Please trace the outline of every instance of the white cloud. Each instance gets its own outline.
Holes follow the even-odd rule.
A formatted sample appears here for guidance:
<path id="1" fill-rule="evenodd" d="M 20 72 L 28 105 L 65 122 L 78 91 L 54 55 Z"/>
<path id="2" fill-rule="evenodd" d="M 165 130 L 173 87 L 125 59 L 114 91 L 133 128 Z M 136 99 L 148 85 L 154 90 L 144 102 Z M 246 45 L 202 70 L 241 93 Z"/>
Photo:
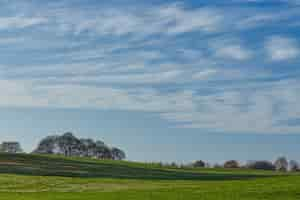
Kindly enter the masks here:
<path id="1" fill-rule="evenodd" d="M 220 48 L 216 50 L 216 55 L 220 57 L 233 59 L 238 60 L 245 60 L 250 58 L 251 56 L 251 52 L 248 50 L 238 45 L 230 45 L 232 46 L 228 46 L 220 47 Z"/>
<path id="2" fill-rule="evenodd" d="M 284 37 L 280 36 L 272 36 L 267 40 L 265 44 L 265 48 L 270 59 L 274 61 L 282 61 L 287 60 L 294 59 L 298 57 L 300 53 L 300 50 L 297 44 L 297 41 L 291 38 Z"/>
<path id="3" fill-rule="evenodd" d="M 47 22 L 47 19 L 42 17 L 30 17 L 16 16 L 14 17 L 0 17 L 0 29 L 4 29 L 19 28 L 24 28 L 40 24 Z"/>
<path id="4" fill-rule="evenodd" d="M 15 27 L 22 28 L 29 26 L 41 24 L 45 24 L 44 30 L 55 32 L 57 34 L 78 34 L 106 36 L 108 35 L 117 37 L 131 34 L 138 38 L 142 38 L 154 34 L 160 34 L 173 35 L 196 31 L 203 33 L 212 33 L 226 31 L 235 31 L 240 29 L 251 28 L 262 25 L 280 22 L 280 20 L 286 20 L 299 15 L 298 9 L 291 9 L 277 13 L 267 12 L 260 12 L 256 10 L 244 10 L 232 9 L 224 10 L 220 8 L 205 6 L 198 8 L 188 8 L 185 3 L 167 3 L 163 5 L 141 6 L 137 7 L 107 6 L 97 7 L 97 9 L 72 7 L 64 2 L 58 3 L 48 4 L 48 7 L 38 6 L 34 3 L 23 2 L 15 11 L 20 12 L 19 16 L 13 17 L 4 17 L 0 18 L 0 27 L 5 28 L 11 28 Z M 37 13 L 38 15 L 32 17 L 32 13 Z M 16 7 L 14 2 L 11 7 Z"/>
<path id="5" fill-rule="evenodd" d="M 124 11 L 115 11 L 112 10 L 108 11 L 104 11 L 103 15 L 98 16 L 94 19 L 95 18 L 85 18 L 79 19 L 78 24 L 74 21 L 70 21 L 71 25 L 75 27 L 75 29 L 74 27 L 75 34 L 80 33 L 86 31 L 94 31 L 102 35 L 107 35 L 112 34 L 118 36 L 124 35 L 130 33 L 136 32 L 137 31 L 141 31 L 141 26 L 145 25 L 142 18 L 133 14 L 122 12 Z"/>
<path id="6" fill-rule="evenodd" d="M 102 7 L 95 10 L 91 9 L 86 10 L 82 9 L 61 7 L 49 9 L 44 9 L 38 13 L 49 21 L 47 31 L 53 31 L 57 33 L 66 34 L 72 33 L 76 35 L 81 34 L 87 34 L 103 36 L 122 36 L 132 34 L 137 38 L 142 38 L 154 34 L 159 34 L 172 35 L 195 31 L 198 31 L 207 33 L 214 32 L 220 29 L 221 24 L 222 26 L 223 15 L 219 10 L 210 8 L 189 9 L 184 7 L 184 4 L 174 3 L 172 4 L 158 5 L 146 7 L 142 6 L 138 9 L 134 9 L 118 7 L 113 8 L 109 7 Z M 36 22 L 42 22 L 37 20 Z"/>
<path id="7" fill-rule="evenodd" d="M 171 70 L 173 71 L 151 72 L 136 73 L 122 74 L 109 74 L 103 75 L 105 74 L 93 76 L 93 75 L 82 76 L 62 77 L 64 78 L 51 77 L 51 76 L 43 80 L 49 82 L 57 81 L 61 81 L 69 83 L 75 83 L 79 84 L 84 82 L 101 83 L 105 83 L 126 84 L 154 84 L 169 83 L 178 81 L 178 79 L 182 73 L 182 71 L 178 70 Z"/>
<path id="8" fill-rule="evenodd" d="M 159 92 L 153 89 L 138 88 L 132 89 L 124 89 L 108 87 L 91 86 L 87 86 L 75 84 L 37 85 L 30 81 L 22 81 L 0 80 L 0 88 L 3 92 L 4 97 L 0 99 L 0 106 L 34 107 L 71 108 L 96 108 L 101 109 L 138 111 L 155 112 L 184 111 L 193 109 L 194 105 L 191 102 L 193 93 L 190 91 L 181 91 L 168 94 L 159 93 Z"/>
<path id="9" fill-rule="evenodd" d="M 196 80 L 205 80 L 216 74 L 218 71 L 215 69 L 208 69 L 204 70 L 197 72 L 192 75 L 192 78 Z"/>
<path id="10" fill-rule="evenodd" d="M 300 111 L 299 106 L 297 106 L 297 99 L 299 99 L 299 91 L 300 93 L 299 81 L 295 80 L 289 80 L 287 81 L 277 82 L 266 88 L 258 88 L 254 91 L 225 90 L 221 93 L 203 96 L 195 96 L 192 103 L 196 104 L 199 110 L 192 110 L 188 112 L 167 112 L 161 114 L 164 119 L 181 123 L 178 127 L 189 128 L 199 128 L 205 130 L 210 130 L 219 132 L 244 133 L 272 134 L 299 133 L 299 126 L 290 126 L 287 124 L 278 124 L 278 122 L 288 119 L 294 119 L 299 117 Z"/>
<path id="11" fill-rule="evenodd" d="M 290 17 L 291 13 L 286 13 L 282 12 L 284 13 L 256 13 L 250 16 L 245 17 L 238 21 L 236 25 L 238 29 L 246 29 L 253 28 L 258 26 L 269 25 L 273 23 L 275 23 L 281 20 L 288 19 L 286 18 Z"/>
<path id="12" fill-rule="evenodd" d="M 238 41 L 235 39 L 228 38 L 224 38 L 220 40 L 216 40 L 214 43 L 210 44 L 211 48 L 215 51 L 215 55 L 218 57 L 227 59 L 231 59 L 241 61 L 249 59 L 252 57 L 252 50 L 249 49 L 242 45 L 242 42 Z"/>
<path id="13" fill-rule="evenodd" d="M 167 26 L 167 32 L 170 34 L 176 34 L 199 30 L 206 32 L 213 32 L 217 30 L 221 27 L 221 23 L 223 18 L 221 13 L 218 10 L 205 8 L 190 10 L 184 9 L 180 4 L 174 4 L 174 5 L 161 8 L 159 12 L 159 16 L 167 22 L 175 24 L 172 26 Z"/>

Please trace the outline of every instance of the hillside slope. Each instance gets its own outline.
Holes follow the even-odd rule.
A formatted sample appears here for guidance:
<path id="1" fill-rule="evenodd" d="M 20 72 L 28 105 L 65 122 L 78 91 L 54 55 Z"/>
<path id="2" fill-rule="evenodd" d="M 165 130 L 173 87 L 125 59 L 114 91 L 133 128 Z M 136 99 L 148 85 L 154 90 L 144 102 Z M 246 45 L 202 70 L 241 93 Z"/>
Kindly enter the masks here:
<path id="1" fill-rule="evenodd" d="M 257 173 L 248 173 L 236 170 L 236 173 L 229 173 L 225 171 L 221 171 L 215 172 L 207 170 L 195 171 L 197 170 L 185 170 L 161 168 L 156 166 L 139 163 L 121 161 L 101 160 L 82 158 L 69 158 L 50 155 L 24 154 L 12 154 L 0 153 L 0 173 L 5 173 L 27 175 L 52 176 L 75 177 L 109 178 L 138 179 L 147 179 L 152 180 L 156 179 L 167 180 L 233 180 L 254 178 L 260 176 L 266 176 L 266 174 L 262 175 Z"/>
<path id="2" fill-rule="evenodd" d="M 300 198 L 300 176 L 297 174 L 281 174 L 270 172 L 260 171 L 217 169 L 179 169 L 161 168 L 155 165 L 122 161 L 100 160 L 95 160 L 83 158 L 69 158 L 45 155 L 11 154 L 0 154 L 0 200 L 14 199 L 19 200 L 95 200 L 99 199 L 114 200 L 120 199 L 129 200 L 182 200 L 186 199 L 193 200 L 258 200 L 262 199 L 267 200 L 295 200 Z"/>

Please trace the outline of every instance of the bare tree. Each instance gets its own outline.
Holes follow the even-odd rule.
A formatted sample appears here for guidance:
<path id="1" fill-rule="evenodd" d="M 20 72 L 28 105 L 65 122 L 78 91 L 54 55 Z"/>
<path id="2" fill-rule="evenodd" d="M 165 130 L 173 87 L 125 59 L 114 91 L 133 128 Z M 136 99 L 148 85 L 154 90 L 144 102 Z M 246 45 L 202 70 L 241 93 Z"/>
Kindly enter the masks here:
<path id="1" fill-rule="evenodd" d="M 276 170 L 281 171 L 287 171 L 288 169 L 288 162 L 286 158 L 284 157 L 279 157 L 275 162 L 274 164 L 276 169 Z"/>

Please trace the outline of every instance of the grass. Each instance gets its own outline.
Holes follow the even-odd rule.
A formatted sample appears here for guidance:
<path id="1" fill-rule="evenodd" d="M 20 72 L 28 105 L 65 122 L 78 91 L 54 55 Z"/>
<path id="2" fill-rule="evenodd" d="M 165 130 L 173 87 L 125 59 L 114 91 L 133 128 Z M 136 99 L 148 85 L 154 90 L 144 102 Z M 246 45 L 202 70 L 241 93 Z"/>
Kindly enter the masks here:
<path id="1" fill-rule="evenodd" d="M 139 163 L 119 161 L 103 161 L 80 158 L 65 158 L 55 156 L 0 154 L 0 199 L 29 200 L 78 200 L 85 199 L 94 200 L 98 199 L 113 200 L 139 200 L 143 199 L 150 200 L 192 200 L 196 199 L 211 200 L 272 200 L 279 200 L 300 199 L 300 174 L 287 174 L 262 171 L 246 170 L 204 169 L 180 169 L 164 168 L 154 165 Z"/>

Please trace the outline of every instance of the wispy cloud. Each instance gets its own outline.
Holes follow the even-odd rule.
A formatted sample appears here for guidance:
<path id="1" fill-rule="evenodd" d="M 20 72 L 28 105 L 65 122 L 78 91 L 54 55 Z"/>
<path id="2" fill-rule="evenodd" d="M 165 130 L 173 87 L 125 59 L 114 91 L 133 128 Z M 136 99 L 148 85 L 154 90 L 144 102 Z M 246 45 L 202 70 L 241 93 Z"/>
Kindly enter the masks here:
<path id="1" fill-rule="evenodd" d="M 54 19 L 56 20 L 49 23 L 56 26 L 58 31 L 71 32 L 75 34 L 88 33 L 103 35 L 107 35 L 122 36 L 132 34 L 138 35 L 139 37 L 156 34 L 170 34 L 174 35 L 193 31 L 212 32 L 218 30 L 223 19 L 222 15 L 218 10 L 209 8 L 193 9 L 186 9 L 183 4 L 176 3 L 170 5 L 152 6 L 145 8 L 141 7 L 139 11 L 135 10 L 118 8 L 107 8 L 105 7 L 96 11 L 91 10 L 88 12 L 82 12 L 82 10 L 59 9 L 58 11 L 52 12 L 46 11 L 45 15 L 50 19 Z M 72 15 L 72 19 L 68 17 Z"/>
<path id="2" fill-rule="evenodd" d="M 227 58 L 237 60 L 246 60 L 250 58 L 252 53 L 251 52 L 251 51 L 246 49 L 243 47 L 239 45 L 234 45 L 236 44 L 230 45 L 229 43 L 229 45 L 218 47 L 216 49 L 216 55 L 218 56 L 226 59 Z"/>
<path id="3" fill-rule="evenodd" d="M 222 38 L 213 40 L 209 45 L 212 49 L 212 50 L 217 57 L 225 59 L 230 59 L 234 60 L 241 61 L 247 60 L 251 58 L 253 54 L 252 50 L 245 45 L 244 45 L 242 41 L 241 41 L 237 38 L 230 38 L 224 37 Z"/>
<path id="4" fill-rule="evenodd" d="M 298 39 L 293 31 L 286 30 L 292 28 L 282 23 L 292 24 L 292 18 L 299 18 L 298 9 L 293 7 L 281 12 L 259 8 L 246 9 L 237 3 L 233 7 L 223 6 L 217 7 L 208 3 L 203 6 L 192 7 L 187 3 L 169 3 L 151 4 L 139 3 L 134 6 L 114 5 L 98 3 L 92 7 L 84 3 L 70 4 L 66 1 L 42 4 L 37 1 L 25 1 L 17 7 L 13 4 L 7 13 L 3 12 L 0 18 L 0 88 L 1 92 L 0 106 L 83 108 L 154 112 L 163 119 L 171 121 L 176 126 L 226 132 L 278 133 L 285 132 L 296 133 L 300 127 L 294 125 L 290 127 L 288 123 L 278 123 L 288 119 L 293 119 L 300 115 L 299 106 L 299 71 L 296 66 L 293 71 L 272 70 L 283 65 L 281 61 L 294 61 L 284 63 L 289 69 L 296 65 L 299 54 Z M 266 62 L 265 56 L 269 60 L 278 61 L 276 67 L 273 62 Z M 279 34 L 283 29 L 289 33 Z M 280 36 L 273 36 L 275 31 Z"/>
<path id="5" fill-rule="evenodd" d="M 269 58 L 274 61 L 280 61 L 294 59 L 298 57 L 300 53 L 300 50 L 297 44 L 297 41 L 291 38 L 279 36 L 272 36 L 266 41 L 265 45 Z"/>
<path id="6" fill-rule="evenodd" d="M 215 69 L 207 69 L 205 70 L 199 71 L 193 74 L 192 77 L 193 79 L 200 80 L 205 80 L 216 74 L 217 74 L 218 71 Z"/>
<path id="7" fill-rule="evenodd" d="M 290 81 L 276 83 L 265 89 L 259 89 L 255 92 L 251 91 L 227 91 L 213 95 L 199 97 L 195 97 L 193 100 L 201 101 L 197 105 L 199 106 L 199 110 L 195 110 L 188 112 L 169 112 L 161 114 L 163 117 L 172 121 L 183 122 L 180 126 L 187 128 L 196 128 L 214 130 L 220 132 L 243 133 L 243 132 L 252 133 L 298 133 L 299 126 L 289 126 L 288 124 L 274 125 L 279 121 L 289 118 L 296 118 L 300 110 L 296 108 L 297 93 L 299 89 L 295 80 L 288 80 Z M 281 89 L 286 87 L 288 84 L 290 89 L 284 91 Z M 277 111 L 279 108 L 280 112 Z"/>
<path id="8" fill-rule="evenodd" d="M 38 17 L 28 17 L 16 16 L 14 17 L 0 17 L 0 29 L 14 29 L 30 27 L 36 25 L 37 25 L 48 22 L 46 18 Z"/>
<path id="9" fill-rule="evenodd" d="M 18 82 L 1 80 L 1 89 L 10 88 L 4 95 L 0 102 L 0 106 L 32 106 L 74 108 L 117 109 L 131 111 L 155 112 L 160 114 L 162 118 L 181 124 L 180 126 L 191 128 L 212 129 L 216 131 L 237 133 L 241 132 L 264 133 L 297 133 L 299 127 L 294 125 L 290 126 L 287 124 L 278 124 L 281 120 L 296 118 L 300 115 L 300 111 L 297 106 L 300 92 L 299 81 L 295 80 L 291 80 L 275 83 L 263 88 L 248 89 L 244 91 L 234 89 L 224 90 L 214 93 L 200 94 L 195 90 L 188 90 L 169 92 L 160 92 L 156 89 L 144 88 L 120 88 L 89 86 L 74 84 L 45 85 L 35 86 L 30 82 Z"/>
<path id="10" fill-rule="evenodd" d="M 119 74 L 110 74 L 94 76 L 89 75 L 87 76 L 76 76 L 60 78 L 58 77 L 50 77 L 46 78 L 47 82 L 52 81 L 56 82 L 81 83 L 101 83 L 122 84 L 155 84 L 170 83 L 179 81 L 178 79 L 182 73 L 183 72 L 178 70 L 174 70 L 172 71 L 165 71 L 154 73 L 145 73 L 147 72 L 141 73 Z"/>
<path id="11" fill-rule="evenodd" d="M 171 6 L 162 7 L 159 11 L 159 17 L 163 19 L 170 25 L 166 26 L 167 30 L 167 33 L 172 34 L 178 34 L 192 31 L 196 31 L 213 32 L 218 30 L 221 26 L 221 22 L 223 21 L 223 17 L 222 13 L 215 9 L 205 8 L 190 10 L 185 9 L 181 4 L 175 4 Z"/>

